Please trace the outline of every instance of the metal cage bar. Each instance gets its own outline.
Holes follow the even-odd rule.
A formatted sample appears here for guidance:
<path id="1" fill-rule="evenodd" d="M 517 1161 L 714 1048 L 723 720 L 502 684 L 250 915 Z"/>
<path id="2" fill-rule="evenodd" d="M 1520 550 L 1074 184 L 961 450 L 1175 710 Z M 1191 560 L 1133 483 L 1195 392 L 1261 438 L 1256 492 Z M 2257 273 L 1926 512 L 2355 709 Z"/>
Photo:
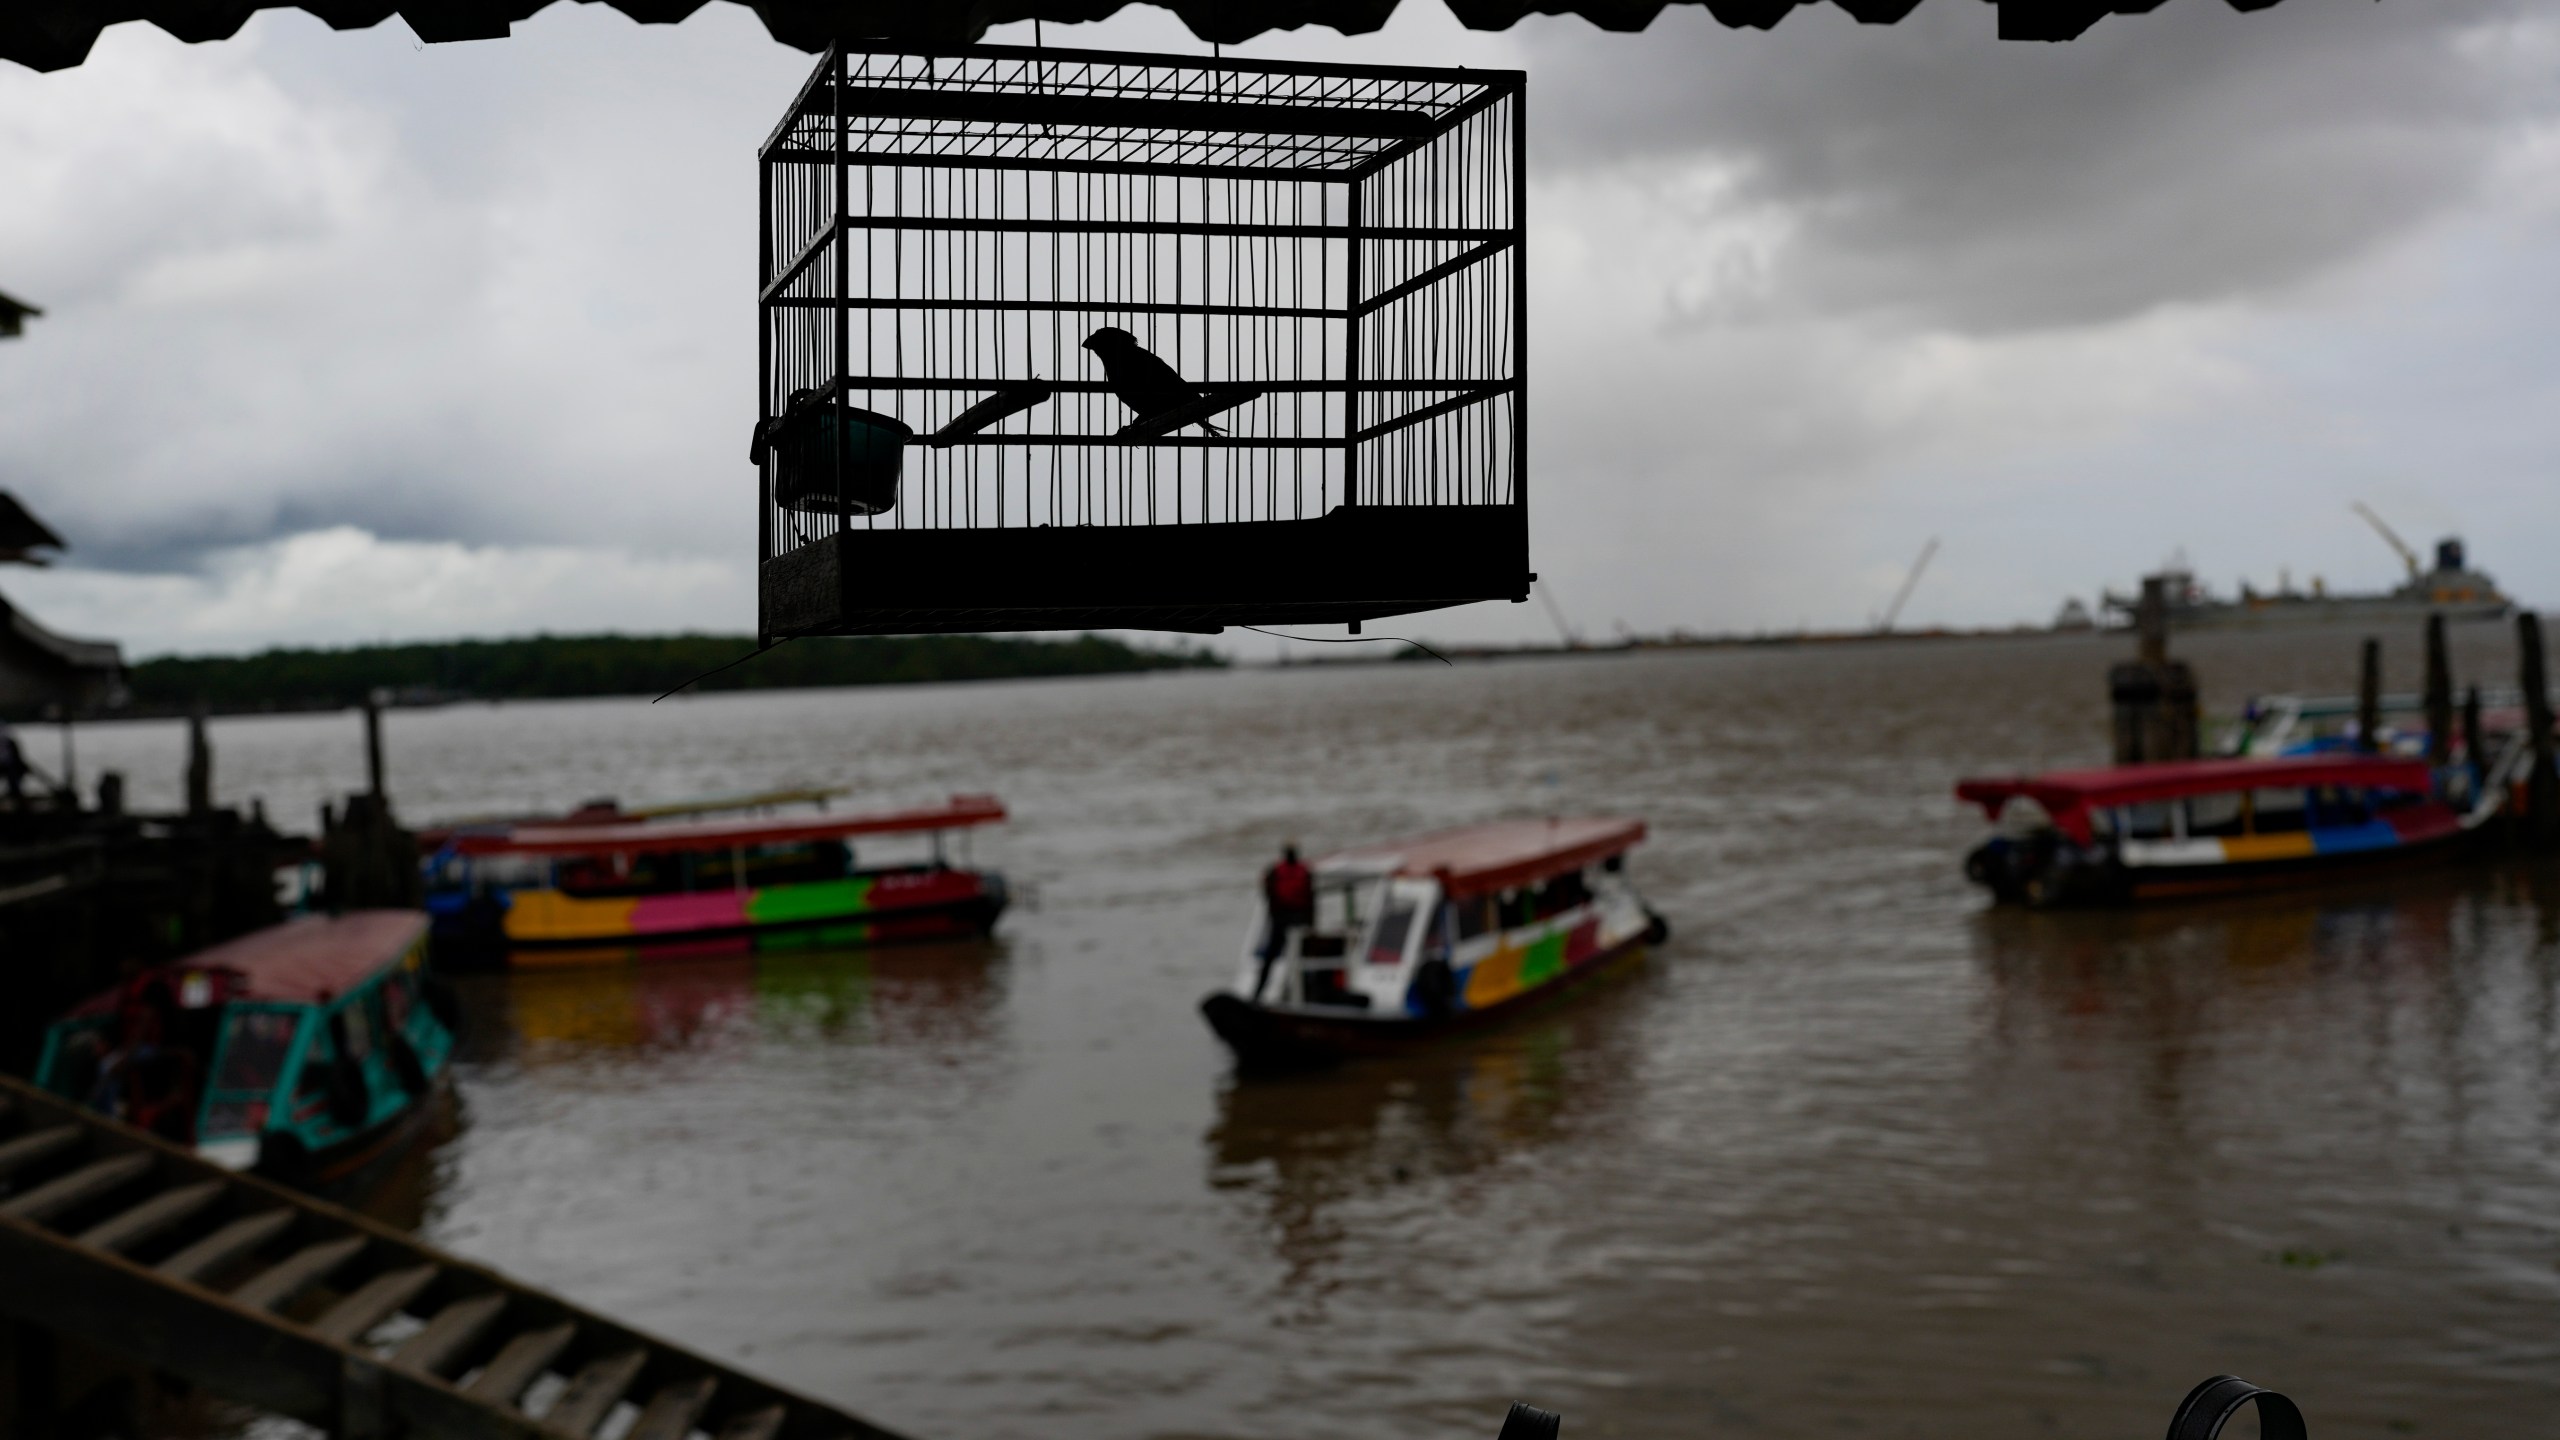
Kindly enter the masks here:
<path id="1" fill-rule="evenodd" d="M 1015 628 L 1026 616 L 1205 628 L 1244 613 L 1336 619 L 1525 594 L 1525 141 L 1518 73 L 1216 61 L 999 47 L 936 53 L 837 47 L 814 70 L 760 150 L 760 628 L 766 636 L 889 629 Z M 934 578 L 973 562 L 1039 568 L 1072 545 L 1124 557 L 1078 568 L 1200 572 L 1146 594 L 1137 579 L 1090 603 L 954 602 L 966 585 Z M 1382 581 L 1289 554 L 1291 526 L 1320 526 L 1338 551 L 1353 516 Z M 1482 564 L 1430 555 L 1435 536 L 1463 536 L 1453 553 L 1496 555 Z M 1263 548 L 1233 564 L 1204 557 L 1249 542 Z M 1143 547 L 1179 538 L 1188 549 L 1169 558 Z"/>

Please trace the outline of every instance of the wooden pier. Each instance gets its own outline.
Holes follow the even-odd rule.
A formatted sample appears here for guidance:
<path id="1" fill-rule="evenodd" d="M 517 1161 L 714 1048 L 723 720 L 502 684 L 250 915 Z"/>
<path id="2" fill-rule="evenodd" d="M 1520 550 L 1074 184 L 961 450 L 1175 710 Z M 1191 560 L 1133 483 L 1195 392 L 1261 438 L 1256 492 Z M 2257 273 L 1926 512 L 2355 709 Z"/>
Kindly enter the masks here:
<path id="1" fill-rule="evenodd" d="M 0 1076 L 0 1317 L 175 1376 L 210 1393 L 327 1429 L 344 1440 L 550 1440 L 594 1436 L 627 1411 L 623 1440 L 897 1440 L 886 1430 L 441 1252 L 343 1208 L 223 1168 L 16 1080 Z"/>

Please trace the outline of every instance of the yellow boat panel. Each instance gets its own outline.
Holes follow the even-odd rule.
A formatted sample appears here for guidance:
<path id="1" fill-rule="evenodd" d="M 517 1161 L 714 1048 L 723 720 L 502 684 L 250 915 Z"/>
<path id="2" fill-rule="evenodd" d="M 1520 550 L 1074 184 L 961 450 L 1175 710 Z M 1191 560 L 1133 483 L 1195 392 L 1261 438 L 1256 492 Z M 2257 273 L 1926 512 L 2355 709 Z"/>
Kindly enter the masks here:
<path id="1" fill-rule="evenodd" d="M 2224 859 L 2228 862 L 2266 861 L 2309 857 L 2316 853 L 2315 841 L 2307 831 L 2285 834 L 2226 838 L 2220 841 Z"/>
<path id="2" fill-rule="evenodd" d="M 528 889 L 515 892 L 505 916 L 505 934 L 510 941 L 525 943 L 550 943 L 626 939 L 633 934 L 633 912 L 638 902 L 633 898 L 578 898 L 550 889 Z"/>
<path id="3" fill-rule="evenodd" d="M 1523 987 L 1521 973 L 1527 951 L 1504 944 L 1470 969 L 1464 991 L 1465 1004 L 1470 1008 L 1486 1008 L 1516 995 Z"/>

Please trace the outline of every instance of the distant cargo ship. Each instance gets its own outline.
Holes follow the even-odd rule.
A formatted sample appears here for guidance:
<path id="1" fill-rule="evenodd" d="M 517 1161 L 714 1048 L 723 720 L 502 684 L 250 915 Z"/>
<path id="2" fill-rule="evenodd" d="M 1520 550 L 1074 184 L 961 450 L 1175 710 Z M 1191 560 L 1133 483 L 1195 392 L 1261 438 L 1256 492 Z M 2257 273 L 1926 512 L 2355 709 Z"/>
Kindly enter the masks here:
<path id="1" fill-rule="evenodd" d="M 2330 594 L 2316 577 L 2308 591 L 2297 590 L 2285 579 L 2274 592 L 2258 592 L 2244 583 L 2236 600 L 2214 595 L 2180 562 L 2161 572 L 2169 602 L 2169 624 L 2184 629 L 2264 627 L 2346 622 L 2422 622 L 2428 614 L 2443 614 L 2449 622 L 2499 620 L 2515 608 L 2489 575 L 2468 566 L 2463 540 L 2450 536 L 2436 543 L 2433 567 L 2422 567 L 2419 557 L 2370 511 L 2359 504 L 2356 508 L 2400 555 L 2407 569 L 2406 582 L 2385 593 Z M 2130 618 L 2140 599 L 2107 592 L 2102 598 L 2105 610 Z"/>

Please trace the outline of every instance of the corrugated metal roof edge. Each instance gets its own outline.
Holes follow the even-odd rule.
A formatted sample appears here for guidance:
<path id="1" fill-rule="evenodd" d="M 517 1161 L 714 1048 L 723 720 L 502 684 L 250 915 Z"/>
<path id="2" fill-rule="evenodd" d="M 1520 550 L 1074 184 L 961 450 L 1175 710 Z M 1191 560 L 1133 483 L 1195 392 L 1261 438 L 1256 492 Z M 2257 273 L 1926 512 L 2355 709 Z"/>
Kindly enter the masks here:
<path id="1" fill-rule="evenodd" d="M 191 44 L 230 38 L 258 9 L 297 8 L 338 29 L 367 29 L 398 15 L 426 42 L 500 38 L 553 0 L 120 0 L 14 0 L 0 9 L 0 57 L 41 72 L 78 66 L 107 25 L 144 20 Z M 840 36 L 945 45 L 975 42 L 991 25 L 1036 19 L 1068 25 L 1105 19 L 1127 0 L 738 0 L 751 6 L 777 41 L 814 52 Z M 1354 35 L 1382 28 L 1398 0 L 1158 0 L 1204 41 L 1235 44 L 1272 31 L 1319 26 Z M 1476 29 L 1505 29 L 1531 14 L 1574 14 L 1607 31 L 1642 31 L 1667 7 L 1666 0 L 1442 0 L 1461 22 Z M 2001 37 L 2021 41 L 2069 41 L 2108 15 L 2148 12 L 2162 0 L 1984 0 L 1998 7 Z M 1688 0 L 1732 27 L 1768 29 L 1808 0 Z M 689 17 L 709 0 L 602 0 L 642 23 L 674 23 Z M 1865 24 L 1893 24 L 1915 9 L 1920 0 L 1829 0 Z M 2270 8 L 2280 0 L 2225 0 L 2240 11 Z"/>

